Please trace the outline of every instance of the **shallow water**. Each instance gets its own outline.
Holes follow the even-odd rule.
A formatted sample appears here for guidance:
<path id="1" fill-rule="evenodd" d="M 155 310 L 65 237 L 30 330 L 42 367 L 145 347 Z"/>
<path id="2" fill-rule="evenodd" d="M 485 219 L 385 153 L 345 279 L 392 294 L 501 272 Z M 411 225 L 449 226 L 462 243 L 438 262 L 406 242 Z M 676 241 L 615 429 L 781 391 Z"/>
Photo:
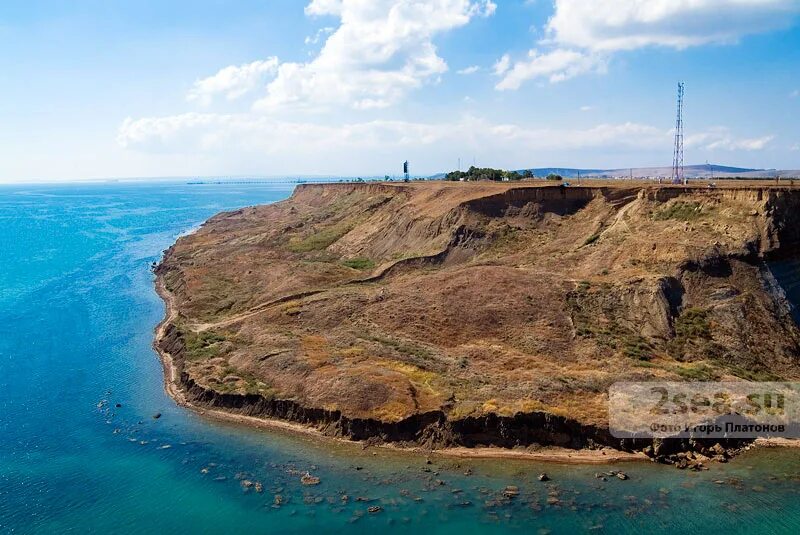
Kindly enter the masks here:
<path id="1" fill-rule="evenodd" d="M 373 531 L 460 533 L 513 531 L 571 533 L 594 529 L 600 532 L 681 532 L 699 529 L 712 533 L 797 532 L 800 527 L 800 453 L 783 450 L 752 452 L 708 472 L 690 473 L 651 464 L 629 464 L 619 467 L 566 466 L 515 461 L 459 461 L 434 457 L 430 466 L 419 456 L 370 450 L 210 422 L 174 405 L 163 391 L 160 365 L 151 347 L 153 329 L 163 314 L 163 306 L 153 290 L 149 265 L 180 235 L 220 210 L 279 200 L 291 194 L 291 186 L 251 185 L 119 184 L 105 185 L 0 187 L 0 528 L 0 532 L 26 533 L 83 532 L 246 532 Z M 595 472 L 623 468 L 631 480 L 595 479 Z M 298 479 L 306 470 L 322 478 L 318 486 L 304 487 Z M 519 496 L 504 501 L 501 492 L 508 485 L 519 486 Z M 261 482 L 263 492 L 243 488 L 241 479 Z M 540 483 L 536 476 L 545 470 L 553 481 Z M 383 507 L 378 514 L 367 513 L 369 506 Z M 273 507 L 276 495 L 282 496 L 281 507 Z"/>

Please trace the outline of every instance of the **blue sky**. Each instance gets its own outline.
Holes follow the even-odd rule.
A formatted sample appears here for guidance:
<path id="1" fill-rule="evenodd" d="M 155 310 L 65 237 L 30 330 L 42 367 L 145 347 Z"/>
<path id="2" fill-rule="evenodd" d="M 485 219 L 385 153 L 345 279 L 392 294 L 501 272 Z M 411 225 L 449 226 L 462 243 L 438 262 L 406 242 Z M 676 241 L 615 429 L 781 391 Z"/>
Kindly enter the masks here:
<path id="1" fill-rule="evenodd" d="M 116 177 L 219 175 L 377 175 L 398 173 L 399 162 L 409 159 L 416 174 L 453 169 L 458 161 L 507 168 L 559 166 L 604 168 L 671 164 L 676 82 L 686 82 L 686 161 L 759 167 L 800 168 L 800 6 L 797 0 L 336 0 L 213 1 L 3 1 L 0 10 L 0 182 Z"/>

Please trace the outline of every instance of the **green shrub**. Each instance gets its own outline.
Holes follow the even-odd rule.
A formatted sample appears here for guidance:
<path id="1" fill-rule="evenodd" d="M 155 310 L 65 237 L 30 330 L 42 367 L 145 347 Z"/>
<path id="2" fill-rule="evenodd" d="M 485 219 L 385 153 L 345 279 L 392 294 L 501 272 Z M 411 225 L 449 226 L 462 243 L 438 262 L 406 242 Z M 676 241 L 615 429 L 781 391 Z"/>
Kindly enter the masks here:
<path id="1" fill-rule="evenodd" d="M 648 361 L 652 359 L 653 348 L 643 337 L 636 335 L 623 338 L 623 354 L 628 357 L 640 361 Z"/>
<path id="2" fill-rule="evenodd" d="M 710 325 L 708 319 L 708 310 L 694 307 L 685 310 L 675 322 L 675 328 L 676 336 L 683 339 L 691 339 L 695 338 L 710 339 L 711 335 Z"/>
<path id="3" fill-rule="evenodd" d="M 218 356 L 223 350 L 221 343 L 226 341 L 226 337 L 211 331 L 205 331 L 198 333 L 186 330 L 181 330 L 185 346 L 186 355 L 189 360 L 197 360 L 201 359 L 206 360 Z"/>
<path id="4" fill-rule="evenodd" d="M 342 264 L 347 267 L 358 270 L 371 269 L 375 267 L 375 263 L 371 259 L 365 258 L 354 258 L 343 261 Z"/>

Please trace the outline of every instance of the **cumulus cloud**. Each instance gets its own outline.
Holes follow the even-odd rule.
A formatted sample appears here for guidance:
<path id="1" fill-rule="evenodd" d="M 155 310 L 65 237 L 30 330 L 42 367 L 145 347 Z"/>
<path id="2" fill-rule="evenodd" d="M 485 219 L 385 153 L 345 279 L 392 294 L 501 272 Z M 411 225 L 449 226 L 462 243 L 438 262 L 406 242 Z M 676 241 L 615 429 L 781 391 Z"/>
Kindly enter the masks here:
<path id="1" fill-rule="evenodd" d="M 660 46 L 680 49 L 712 43 L 723 44 L 736 43 L 742 36 L 768 31 L 788 25 L 796 14 L 800 13 L 800 3 L 793 0 L 555 0 L 555 10 L 545 27 L 546 38 L 528 53 L 528 58 L 515 62 L 497 85 L 498 90 L 518 88 L 522 81 L 542 77 L 555 83 L 586 72 L 603 72 L 608 59 L 613 53 L 650 46 Z"/>
<path id="2" fill-rule="evenodd" d="M 268 112 L 288 108 L 312 108 L 346 105 L 356 109 L 385 108 L 397 102 L 410 91 L 436 79 L 449 68 L 438 54 L 433 39 L 441 33 L 463 26 L 476 16 L 490 16 L 497 6 L 489 0 L 373 0 L 369 2 L 358 0 L 313 0 L 305 9 L 306 14 L 313 16 L 332 16 L 340 18 L 341 23 L 328 37 L 317 56 L 307 63 L 287 62 L 279 65 L 275 78 L 267 85 L 266 94 L 255 103 L 254 109 Z"/>
<path id="3" fill-rule="evenodd" d="M 205 105 L 209 105 L 215 97 L 222 95 L 229 100 L 234 100 L 256 89 L 265 82 L 268 76 L 274 74 L 277 70 L 279 62 L 277 57 L 271 57 L 267 59 L 237 66 L 229 66 L 222 69 L 212 76 L 196 81 L 187 96 L 187 100 Z"/>
<path id="4" fill-rule="evenodd" d="M 318 109 L 333 106 L 346 106 L 356 109 L 385 108 L 399 101 L 410 91 L 437 80 L 448 68 L 447 63 L 438 54 L 433 39 L 440 34 L 465 25 L 474 17 L 489 17 L 495 12 L 497 5 L 489 0 L 312 0 L 305 8 L 305 14 L 314 17 L 336 17 L 340 19 L 339 27 L 325 26 L 304 40 L 308 46 L 325 41 L 317 55 L 308 62 L 279 62 L 275 57 L 245 65 L 225 67 L 214 75 L 196 82 L 188 95 L 188 100 L 208 106 L 218 94 L 232 100 L 263 86 L 265 90 L 252 106 L 258 111 L 270 112 L 292 108 Z"/>

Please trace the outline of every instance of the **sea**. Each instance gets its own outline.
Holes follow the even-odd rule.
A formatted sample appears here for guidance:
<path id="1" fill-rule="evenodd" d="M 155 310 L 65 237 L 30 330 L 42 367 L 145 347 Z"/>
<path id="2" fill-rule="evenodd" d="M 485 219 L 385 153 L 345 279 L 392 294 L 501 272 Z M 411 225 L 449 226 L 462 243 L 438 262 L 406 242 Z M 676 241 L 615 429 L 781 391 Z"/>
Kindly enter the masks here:
<path id="1" fill-rule="evenodd" d="M 176 239 L 219 211 L 283 200 L 292 193 L 292 184 L 197 184 L 170 182 L 0 186 L 0 533 L 454 533 L 800 533 L 800 450 L 775 449 L 751 451 L 726 464 L 713 464 L 709 471 L 691 472 L 646 462 L 588 466 L 505 460 L 467 460 L 402 453 L 214 422 L 175 404 L 164 392 L 161 366 L 151 343 L 165 308 L 153 289 L 151 266 Z M 304 486 L 299 479 L 307 472 L 321 479 L 318 485 Z M 603 475 L 621 469 L 630 479 Z M 538 481 L 544 471 L 551 480 Z"/>

